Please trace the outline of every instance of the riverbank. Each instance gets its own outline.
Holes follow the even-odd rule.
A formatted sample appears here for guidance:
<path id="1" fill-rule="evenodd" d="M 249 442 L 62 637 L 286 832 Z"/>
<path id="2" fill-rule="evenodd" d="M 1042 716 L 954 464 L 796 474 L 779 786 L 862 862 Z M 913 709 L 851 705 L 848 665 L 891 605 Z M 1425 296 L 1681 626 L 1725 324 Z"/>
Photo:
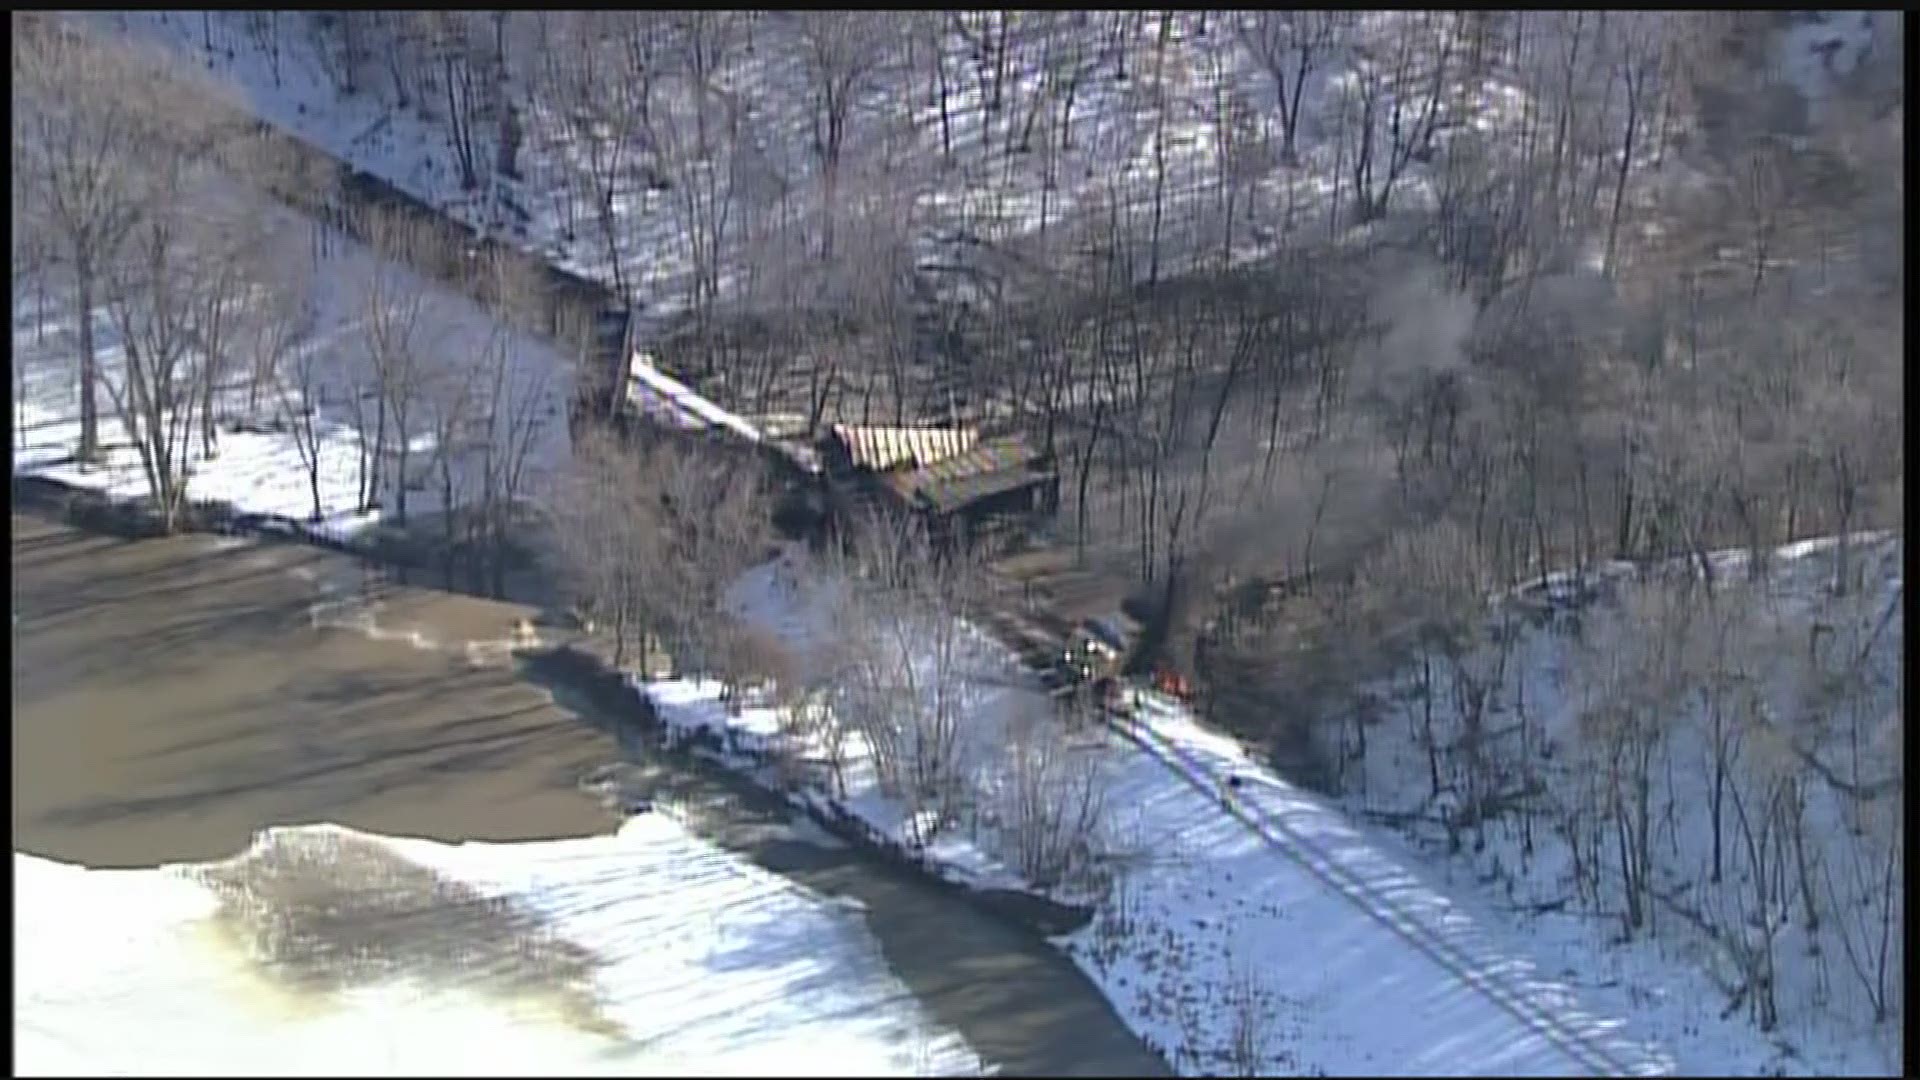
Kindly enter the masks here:
<path id="1" fill-rule="evenodd" d="M 656 751 L 582 692 L 515 662 L 506 648 L 487 648 L 526 608 L 393 584 L 357 561 L 305 545 L 194 535 L 131 542 L 16 513 L 16 849 L 68 863 L 126 867 L 230 858 L 271 825 L 336 821 L 368 833 L 431 838 L 465 851 L 475 838 L 512 841 L 511 848 L 603 842 L 619 824 L 600 781 L 612 776 L 709 846 L 690 860 L 703 876 L 752 867 L 843 909 L 879 949 L 900 1002 L 915 1001 L 938 1030 L 957 1032 L 982 1060 L 1014 1073 L 1057 1075 L 1156 1075 L 1164 1073 L 1074 967 L 1036 938 L 905 872 L 794 824 L 788 807 L 713 766 L 691 769 Z M 635 868 L 616 858 L 597 873 L 639 886 Z M 879 999 L 850 1011 L 885 1019 L 898 1009 Z M 585 914 L 614 912 L 609 899 L 569 901 Z M 748 907 L 730 913 L 772 927 L 784 920 Z M 785 1073 L 804 1067 L 792 1061 L 764 1066 Z"/>
<path id="2" fill-rule="evenodd" d="M 1019 881 L 1005 875 L 987 879 L 966 865 L 911 846 L 877 828 L 855 808 L 814 787 L 781 782 L 770 749 L 750 731 L 692 720 L 686 710 L 658 704 L 645 682 L 609 667 L 600 657 L 572 647 L 526 654 L 525 660 L 535 677 L 564 685 L 586 696 L 596 711 L 621 718 L 622 725 L 642 733 L 661 751 L 688 763 L 702 761 L 731 779 L 749 781 L 758 793 L 808 817 L 838 839 L 899 870 L 941 887 L 1020 929 L 1045 937 L 1072 933 L 1087 926 L 1093 909 L 1016 887 Z"/>
<path id="3" fill-rule="evenodd" d="M 1143 1039 L 1190 1073 L 1230 1070 L 1238 1016 L 1260 1018 L 1260 1068 L 1338 1073 L 1387 1068 L 1394 1061 L 1422 1062 L 1435 1071 L 1550 1073 L 1593 1070 L 1560 1049 L 1547 1031 L 1516 1020 L 1454 973 L 1411 948 L 1390 926 L 1225 815 L 1209 791 L 1191 788 L 1161 760 L 1116 743 L 1105 750 L 1115 771 L 1111 800 L 1123 818 L 1112 823 L 1137 858 L 1090 923 L 1048 942 L 1028 927 L 1007 924 L 1008 910 L 985 913 L 979 889 L 946 900 L 993 925 L 977 932 L 996 938 L 992 949 L 1040 966 L 1019 981 L 995 980 L 1003 995 L 1033 981 L 1071 999 L 1076 992 L 1092 999 L 1076 1027 L 1110 1025 L 1119 1044 L 1137 1048 L 1124 1072 L 1143 1067 L 1136 1050 Z M 871 798 L 834 812 L 818 791 L 799 800 L 855 838 L 861 830 L 899 844 L 901 819 Z M 678 684 L 677 721 L 666 724 L 685 731 L 768 721 L 765 710 L 747 710 L 736 719 L 695 684 Z M 953 985 L 949 964 L 968 971 L 969 957 L 913 925 L 894 965 L 914 965 L 935 948 L 949 950 L 925 977 L 963 1003 L 975 990 L 970 984 Z M 997 1054 L 967 1034 L 990 1061 L 1052 1060 L 1046 1071 L 1075 1068 L 1079 1059 L 1020 1039 Z M 954 883 L 1002 888 L 1008 877 L 980 858 L 930 864 Z M 1520 989 L 1522 998 L 1542 997 L 1549 1015 L 1572 1014 L 1583 1029 L 1595 1020 L 1569 1008 L 1573 992 L 1563 979 Z M 1300 941 L 1340 942 L 1339 963 L 1292 964 Z M 605 733 L 626 730 L 619 710 L 591 707 L 572 710 Z M 388 689 L 437 701 L 432 676 L 416 672 Z M 1373 860 L 1369 873 L 1405 895 L 1408 880 L 1396 863 Z M 1502 951 L 1476 950 L 1468 971 L 1512 969 Z M 1448 912 L 1451 905 L 1421 882 L 1408 897 L 1430 912 Z M 1395 1015 L 1419 1019 L 1382 1032 L 1376 1024 L 1381 1000 L 1396 1001 Z M 458 598 L 503 612 L 486 625 L 488 634 L 505 632 L 510 606 Z M 1303 801 L 1319 829 L 1339 826 L 1337 813 Z M 388 623 L 382 633 L 417 640 L 432 628 Z M 324 709 L 314 719 L 313 745 L 330 746 Z M 974 1021 L 988 1035 L 1007 1014 L 995 1008 Z M 581 771 L 562 778 L 548 772 L 543 787 L 577 787 Z M 733 768 L 758 771 L 737 749 L 752 739 L 737 732 Z M 414 759 L 421 766 L 459 746 L 455 739 Z M 919 874 L 888 888 L 933 890 Z M 267 544 L 263 549 L 326 554 L 295 544 Z M 1454 1041 L 1460 1030 L 1478 1031 L 1471 1049 Z M 240 849 L 244 837 L 208 852 L 206 858 Z M 925 851 L 892 860 L 928 866 Z M 633 698 L 618 678 L 598 682 L 627 696 Z M 675 684 L 649 684 L 648 693 L 675 692 Z M 1362 843 L 1343 857 L 1371 858 Z M 791 804 L 784 792 L 777 803 L 780 818 Z M 725 759 L 725 743 L 704 753 Z M 1072 923 L 1042 921 L 1040 925 L 1063 930 Z"/>
<path id="4" fill-rule="evenodd" d="M 785 791 L 764 771 L 749 770 L 745 778 L 872 856 L 951 890 L 995 916 L 1042 935 L 1066 934 L 1084 927 L 1093 913 L 1087 905 L 1062 902 L 1018 887 L 1018 880 L 1007 874 L 984 875 L 967 863 L 912 849 L 873 826 L 859 811 L 809 789 Z M 689 720 L 684 710 L 673 715 L 677 723 L 664 722 L 652 701 L 625 676 L 608 670 L 600 658 L 580 649 L 565 647 L 522 655 L 538 678 L 587 695 L 597 710 L 645 732 L 658 751 L 692 750 L 682 761 L 698 756 L 728 767 L 769 765 L 768 757 L 721 725 Z M 401 575 L 428 574 L 433 558 L 425 546 L 377 529 L 349 532 L 316 527 L 273 514 L 247 513 L 219 500 L 193 502 L 182 522 L 185 536 L 196 532 L 294 542 L 348 555 Z M 114 497 L 43 476 L 13 477 L 14 506 L 54 516 L 72 525 L 124 539 L 155 539 L 163 535 L 157 517 L 141 500 Z M 508 624 L 503 621 L 488 636 L 504 635 Z M 381 573 L 370 565 L 362 574 Z"/>
<path id="5" fill-rule="evenodd" d="M 1250 1073 L 1548 1075 L 1649 1074 L 1677 1068 L 1663 1030 L 1643 1031 L 1639 1010 L 1595 1012 L 1588 1002 L 1620 997 L 1579 970 L 1545 969 L 1494 925 L 1464 911 L 1438 885 L 1323 800 L 1274 778 L 1251 756 L 1164 703 L 1151 701 L 1132 726 L 1064 732 L 1058 748 L 1098 778 L 1100 819 L 1087 841 L 1098 856 L 1094 883 L 1064 882 L 1050 896 L 1091 907 L 1093 917 L 1081 928 L 1050 938 L 1106 995 L 1127 1023 L 1185 1075 Z M 1007 651 L 962 625 L 968 683 L 955 753 L 968 764 L 964 812 L 944 828 L 932 830 L 884 787 L 862 729 L 843 729 L 837 750 L 831 748 L 832 695 L 809 702 L 814 712 L 802 726 L 749 691 L 727 702 L 718 684 L 697 679 L 635 681 L 665 724 L 708 755 L 768 784 L 781 775 L 804 778 L 788 798 L 846 817 L 954 881 L 1049 895 L 1010 869 L 1020 840 L 1012 834 L 1005 736 L 1027 717 L 1049 716 L 1043 694 L 1023 680 Z M 841 585 L 797 550 L 744 576 L 728 599 L 730 608 L 804 658 L 833 648 L 845 630 L 836 617 Z"/>

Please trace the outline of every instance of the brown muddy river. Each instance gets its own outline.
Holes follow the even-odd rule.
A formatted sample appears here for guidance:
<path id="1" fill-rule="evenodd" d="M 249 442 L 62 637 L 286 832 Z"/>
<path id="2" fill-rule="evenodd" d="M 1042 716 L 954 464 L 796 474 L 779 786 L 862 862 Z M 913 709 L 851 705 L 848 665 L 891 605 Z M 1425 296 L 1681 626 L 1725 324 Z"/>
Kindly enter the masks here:
<path id="1" fill-rule="evenodd" d="M 843 849 L 808 842 L 782 809 L 721 775 L 654 760 L 568 692 L 533 682 L 495 645 L 524 608 L 429 590 L 374 584 L 352 559 L 307 547 L 195 537 L 129 542 L 13 514 L 13 771 L 16 850 L 98 868 L 223 859 L 246 849 L 255 831 L 269 825 L 334 822 L 359 830 L 446 840 L 530 841 L 610 832 L 615 819 L 579 787 L 583 776 L 625 759 L 630 785 L 698 807 L 694 827 L 708 839 L 810 888 L 859 901 L 889 965 L 935 1019 L 959 1032 L 982 1058 L 1011 1075 L 1166 1075 L 1166 1066 L 1121 1024 L 1097 990 L 1061 955 L 1037 939 L 949 895 Z"/>

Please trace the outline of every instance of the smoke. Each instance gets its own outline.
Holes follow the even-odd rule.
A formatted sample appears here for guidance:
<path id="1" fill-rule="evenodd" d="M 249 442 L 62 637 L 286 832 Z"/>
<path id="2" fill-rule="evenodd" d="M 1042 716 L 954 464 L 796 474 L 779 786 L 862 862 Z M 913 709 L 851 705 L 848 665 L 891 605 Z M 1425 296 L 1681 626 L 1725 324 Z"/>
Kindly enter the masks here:
<path id="1" fill-rule="evenodd" d="M 1370 321 L 1384 329 L 1377 344 L 1359 367 L 1356 389 L 1363 397 L 1394 404 L 1404 403 L 1433 379 L 1465 370 L 1478 313 L 1471 297 L 1448 286 L 1439 268 L 1420 256 L 1397 253 L 1380 257 L 1398 264 L 1383 267 L 1386 284 L 1375 293 L 1369 304 Z"/>
<path id="2" fill-rule="evenodd" d="M 1496 295 L 1481 314 L 1476 335 L 1477 350 L 1500 378 L 1513 380 L 1541 400 L 1575 411 L 1588 387 L 1595 361 L 1622 355 L 1628 349 L 1630 326 L 1642 333 L 1659 329 L 1635 322 L 1623 309 L 1610 281 L 1590 269 L 1570 269 L 1540 277 Z"/>
<path id="3" fill-rule="evenodd" d="M 1196 673 L 1195 648 L 1204 621 L 1216 612 L 1216 591 L 1234 582 L 1300 578 L 1310 570 L 1315 579 L 1338 577 L 1390 526 L 1393 478 L 1379 438 L 1368 425 L 1358 425 L 1354 432 L 1332 435 L 1279 457 L 1272 472 L 1255 487 L 1220 500 L 1218 511 L 1196 526 L 1179 576 L 1170 590 L 1165 579 L 1134 591 L 1132 607 L 1144 618 L 1140 664 L 1154 659 L 1178 671 Z"/>

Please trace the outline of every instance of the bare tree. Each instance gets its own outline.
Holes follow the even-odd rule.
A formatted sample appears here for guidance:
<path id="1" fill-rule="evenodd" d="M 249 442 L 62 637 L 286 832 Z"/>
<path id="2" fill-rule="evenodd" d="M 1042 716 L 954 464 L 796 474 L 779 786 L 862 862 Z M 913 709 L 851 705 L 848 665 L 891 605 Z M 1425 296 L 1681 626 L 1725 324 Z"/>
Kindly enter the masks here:
<path id="1" fill-rule="evenodd" d="M 250 416 L 258 407 L 257 392 L 265 388 L 306 472 L 311 502 L 309 519 L 318 523 L 323 513 L 320 480 L 325 429 L 320 409 L 327 402 L 328 380 L 339 360 L 336 352 L 310 339 L 318 316 L 311 261 L 299 249 L 300 223 L 283 221 L 264 244 L 263 275 L 250 292 L 237 329 L 237 341 L 253 355 L 248 377 Z"/>
<path id="2" fill-rule="evenodd" d="M 23 197 L 21 186 L 16 184 L 11 194 L 11 256 L 16 299 L 21 295 L 21 286 L 30 282 L 32 287 L 33 333 L 36 346 L 44 343 L 48 318 L 47 281 L 49 268 L 48 239 Z M 29 350 L 15 347 L 12 358 L 15 404 L 14 421 L 18 446 L 24 449 L 28 439 L 27 404 L 28 392 Z"/>
<path id="3" fill-rule="evenodd" d="M 223 171 L 242 126 L 239 113 L 206 81 L 155 56 L 129 55 L 122 74 L 148 80 L 121 85 L 132 113 L 142 114 L 124 148 L 128 158 L 117 182 L 125 183 L 124 199 L 138 213 L 105 270 L 108 308 L 121 337 L 124 359 L 120 384 L 106 383 L 119 416 L 141 458 L 151 496 L 168 531 L 178 526 L 189 478 L 188 443 L 196 404 L 209 405 L 212 394 L 201 391 L 218 372 L 218 355 L 234 311 L 243 302 L 248 282 L 234 267 L 260 230 L 260 203 L 227 187 Z"/>
<path id="4" fill-rule="evenodd" d="M 462 549 L 462 515 L 470 496 L 468 489 L 474 454 L 475 428 L 483 423 L 478 405 L 483 368 L 492 367 L 497 339 L 505 335 L 503 329 L 494 324 L 481 351 L 483 358 L 478 364 L 470 355 L 450 355 L 444 350 L 436 350 L 426 366 L 420 393 L 424 432 L 432 441 L 430 467 L 437 476 L 440 508 L 442 574 L 447 588 L 455 587 L 455 563 Z M 474 553 L 470 546 L 465 549 L 470 558 Z"/>
<path id="5" fill-rule="evenodd" d="M 928 103 L 937 111 L 941 144 L 942 161 L 948 168 L 954 164 L 952 96 L 955 88 L 949 74 L 947 41 L 953 30 L 950 23 L 956 16 L 949 12 L 923 11 L 911 15 L 908 46 L 910 57 L 909 69 L 915 68 L 914 60 L 924 65 L 928 74 L 926 92 Z"/>
<path id="6" fill-rule="evenodd" d="M 309 31 L 321 46 L 316 51 L 323 70 L 341 94 L 351 96 L 361 92 L 374 59 L 373 42 L 381 33 L 381 13 L 369 11 L 308 12 Z"/>
<path id="7" fill-rule="evenodd" d="M 921 843 L 962 817 L 979 749 L 967 723 L 979 697 L 980 656 L 959 615 L 977 586 L 977 567 L 963 558 L 936 558 L 924 535 L 905 523 L 875 523 L 859 531 L 850 556 L 833 575 L 847 584 L 847 602 L 838 622 L 847 637 L 857 643 L 835 712 L 858 731 L 871 750 L 883 791 L 905 800 Z"/>
<path id="8" fill-rule="evenodd" d="M 573 190 L 583 186 L 612 285 L 623 298 L 632 298 L 636 286 L 626 265 L 628 231 L 632 226 L 630 200 L 656 183 L 655 85 L 662 63 L 664 24 L 660 15 L 650 12 L 575 12 L 554 16 L 553 49 L 556 59 L 547 72 L 544 87 L 561 121 L 552 128 L 562 141 L 548 150 L 561 165 L 566 239 L 575 239 Z"/>
<path id="9" fill-rule="evenodd" d="M 1903 939 L 1904 819 L 1896 798 L 1862 799 L 1854 809 L 1861 819 L 1860 843 L 1840 843 L 1837 857 L 1826 862 L 1824 872 L 1838 936 L 1849 967 L 1866 998 L 1876 1025 L 1898 1020 L 1903 1005 L 1898 968 Z"/>
<path id="10" fill-rule="evenodd" d="M 1603 272 L 1613 275 L 1630 174 L 1657 109 L 1664 108 L 1666 71 L 1662 68 L 1668 51 L 1662 40 L 1662 26 L 1650 17 L 1629 13 L 1616 13 L 1612 16 L 1614 33 L 1605 45 L 1624 95 L 1620 118 L 1621 131 L 1603 259 Z"/>
<path id="11" fill-rule="evenodd" d="M 1240 39 L 1273 80 L 1276 97 L 1276 115 L 1280 128 L 1280 151 L 1282 160 L 1291 165 L 1298 163 L 1297 137 L 1302 106 L 1309 76 L 1338 48 L 1351 30 L 1352 14 L 1344 12 L 1293 12 L 1250 13 L 1241 16 L 1237 29 Z"/>
<path id="12" fill-rule="evenodd" d="M 1768 644 L 1755 621 L 1750 598 L 1734 587 L 1725 591 L 1705 614 L 1688 644 L 1690 655 L 1686 663 L 1699 682 L 1695 688 L 1705 726 L 1706 752 L 1702 765 L 1708 774 L 1708 815 L 1711 831 L 1710 884 L 1721 884 L 1726 861 L 1726 793 L 1738 762 L 1748 718 L 1759 709 L 1759 689 L 1748 676 L 1746 658 Z"/>
<path id="13" fill-rule="evenodd" d="M 207 214 L 199 226 L 197 244 L 208 264 L 208 277 L 201 288 L 195 320 L 194 346 L 198 364 L 201 458 L 212 461 L 217 455 L 216 437 L 221 391 L 232 387 L 223 385 L 239 366 L 232 355 L 237 322 L 244 317 L 244 304 L 253 290 L 253 284 L 267 269 L 262 256 L 262 216 L 243 196 L 216 213 Z"/>
<path id="14" fill-rule="evenodd" d="M 458 168 L 461 190 L 471 192 L 480 187 L 482 163 L 493 159 L 483 151 L 482 142 L 491 114 L 504 104 L 497 98 L 501 89 L 498 66 L 488 62 L 484 28 L 480 24 L 481 15 L 472 12 L 434 11 L 414 15 L 419 22 L 418 37 L 426 51 L 429 62 L 437 68 L 435 77 L 443 94 L 437 102 L 429 101 L 444 122 Z"/>
<path id="15" fill-rule="evenodd" d="M 1386 213 L 1395 186 L 1413 160 L 1430 155 L 1456 41 L 1450 17 L 1439 13 L 1397 16 L 1384 41 L 1371 43 L 1360 52 L 1353 81 L 1338 103 L 1340 122 L 1352 132 L 1353 147 L 1348 158 L 1356 220 L 1363 224 Z"/>
<path id="16" fill-rule="evenodd" d="M 208 334 L 207 319 L 224 317 L 224 307 L 235 299 L 229 252 L 220 244 L 222 213 L 233 205 L 230 193 L 215 190 L 203 165 L 211 149 L 204 126 L 183 122 L 179 127 L 150 127 L 139 148 L 145 165 L 137 184 L 143 213 L 105 277 L 109 285 L 108 307 L 123 343 L 122 382 L 106 382 L 118 414 L 140 456 L 150 493 L 166 530 L 176 528 L 186 503 L 189 443 L 205 365 L 198 351 Z"/>
<path id="17" fill-rule="evenodd" d="M 1789 193 L 1780 151 L 1769 145 L 1759 143 L 1741 154 L 1731 181 L 1730 203 L 1737 211 L 1751 268 L 1751 293 L 1758 297 L 1768 268 L 1775 257 Z"/>
<path id="18" fill-rule="evenodd" d="M 1779 1024 L 1775 981 L 1777 940 L 1788 921 L 1785 894 L 1785 878 L 1789 803 L 1795 801 L 1792 757 L 1783 734 L 1763 717 L 1754 717 L 1750 731 L 1751 749 L 1729 790 L 1741 858 L 1740 886 L 1715 895 L 1725 939 L 1738 963 L 1745 981 L 1741 991 L 1761 1032 L 1770 1032 Z"/>
<path id="19" fill-rule="evenodd" d="M 1230 1012 L 1230 1025 L 1227 1044 L 1227 1061 L 1233 1076 L 1252 1077 L 1269 1074 L 1276 1035 L 1273 1013 L 1277 1005 L 1274 994 L 1252 967 L 1253 960 L 1242 960 L 1236 967 L 1229 984 L 1227 1005 Z"/>
<path id="20" fill-rule="evenodd" d="M 1012 861 L 1024 879 L 1043 891 L 1091 872 L 1103 845 L 1102 827 L 1108 810 L 1108 780 L 1095 753 L 1069 744 L 1063 730 L 1046 709 L 1036 709 L 1005 718 L 1007 769 L 999 818 Z"/>
<path id="21" fill-rule="evenodd" d="M 1446 520 L 1390 534 L 1363 572 L 1383 606 L 1384 636 L 1417 649 L 1421 709 L 1412 740 L 1424 751 L 1429 781 L 1429 800 L 1442 806 L 1441 821 L 1456 850 L 1463 830 L 1472 829 L 1475 852 L 1483 848 L 1487 821 L 1515 805 L 1524 805 L 1532 785 L 1525 749 L 1527 725 L 1496 725 L 1510 657 L 1511 627 L 1500 625 L 1484 600 L 1495 583 L 1494 568 L 1486 550 L 1458 524 Z M 1452 718 L 1445 727 L 1436 724 L 1437 717 Z"/>
<path id="22" fill-rule="evenodd" d="M 691 252 L 690 306 L 704 334 L 711 305 L 718 299 L 721 267 L 735 221 L 735 156 L 749 100 L 721 90 L 714 83 L 744 38 L 745 14 L 693 11 L 672 16 L 668 67 L 692 104 L 690 125 L 671 98 L 653 113 L 653 129 L 666 170 L 675 176 L 672 204 Z"/>
<path id="23" fill-rule="evenodd" d="M 949 29 L 966 47 L 973 67 L 979 99 L 984 110 L 981 134 L 982 146 L 991 144 L 993 130 L 992 120 L 1005 114 L 1007 78 L 1011 67 L 1011 39 L 1014 24 L 1022 17 L 1019 13 L 1003 11 L 952 12 L 949 16 Z"/>
<path id="24" fill-rule="evenodd" d="M 631 647 L 638 646 L 640 670 L 648 671 L 656 601 L 650 588 L 664 559 L 664 538 L 657 526 L 657 501 L 650 496 L 644 462 L 610 433 L 597 428 L 583 432 L 548 502 L 548 529 L 558 579 L 576 607 L 612 632 L 614 646 L 613 665 L 624 666 Z"/>
<path id="25" fill-rule="evenodd" d="M 320 410 L 324 372 L 328 365 L 325 351 L 309 343 L 290 348 L 283 363 L 276 365 L 272 378 L 282 420 L 293 443 L 308 481 L 311 502 L 308 521 L 318 523 L 323 517 L 320 477 L 322 462 L 321 449 L 325 435 Z"/>
<path id="26" fill-rule="evenodd" d="M 668 555 L 661 578 L 651 584 L 662 601 L 661 624 L 677 669 L 705 670 L 725 657 L 733 627 L 725 616 L 727 594 L 742 572 L 765 556 L 771 517 L 764 479 L 757 460 L 708 456 L 700 446 L 665 437 L 646 439 L 646 458 L 653 478 Z"/>
<path id="27" fill-rule="evenodd" d="M 884 43 L 889 39 L 880 16 L 842 12 L 811 12 L 797 14 L 802 56 L 808 74 L 813 126 L 813 145 L 821 166 L 821 258 L 830 261 L 834 252 L 834 228 L 839 199 L 840 173 L 855 105 L 868 77 L 888 58 Z"/>
<path id="28" fill-rule="evenodd" d="M 13 14 L 13 169 L 17 190 L 44 231 L 51 251 L 73 276 L 79 343 L 77 375 L 81 426 L 78 460 L 89 464 L 99 458 L 95 315 L 102 280 L 140 215 L 139 192 L 128 176 L 138 165 L 132 152 L 142 125 L 151 118 L 140 96 L 159 65 L 154 58 L 137 56 L 129 47 L 96 39 L 54 14 Z"/>
<path id="29" fill-rule="evenodd" d="M 1838 535 L 1832 587 L 1837 594 L 1849 590 L 1855 570 L 1852 558 L 1853 537 L 1864 511 L 1887 494 L 1886 478 L 1896 473 L 1901 457 L 1893 432 L 1898 429 L 1897 369 L 1892 365 L 1868 362 L 1850 340 L 1847 331 L 1836 329 L 1836 333 L 1822 337 L 1822 364 L 1797 394 L 1803 418 L 1800 427 L 1809 434 L 1809 455 L 1822 480 L 1820 486 L 1828 501 L 1827 523 Z"/>
<path id="30" fill-rule="evenodd" d="M 283 23 L 291 21 L 284 12 L 270 11 L 245 12 L 245 27 L 248 35 L 257 47 L 268 54 L 269 71 L 277 90 L 283 87 Z"/>
<path id="31" fill-rule="evenodd" d="M 1213 80 L 1216 87 L 1209 118 L 1213 130 L 1216 198 L 1219 204 L 1221 257 L 1219 265 L 1222 273 L 1231 269 L 1237 212 L 1245 202 L 1248 216 L 1252 216 L 1252 203 L 1257 183 L 1267 167 L 1266 153 L 1253 105 L 1236 90 L 1229 88 L 1223 74 L 1216 69 Z"/>
<path id="32" fill-rule="evenodd" d="M 1635 593 L 1625 616 L 1609 627 L 1596 627 L 1584 645 L 1591 696 L 1580 722 L 1582 738 L 1596 756 L 1595 765 L 1602 778 L 1603 813 L 1614 834 L 1623 910 L 1623 931 L 1629 937 L 1645 928 L 1652 892 L 1653 780 L 1667 734 L 1665 716 L 1688 697 L 1691 675 L 1686 669 L 1687 651 L 1684 644 L 1696 617 L 1693 598 L 1683 586 L 1648 586 Z"/>
<path id="33" fill-rule="evenodd" d="M 1073 149 L 1073 122 L 1082 89 L 1106 61 L 1094 12 L 1059 11 L 1051 14 L 1050 32 L 1051 44 L 1046 71 L 1048 95 L 1059 107 L 1059 146 L 1062 151 Z M 943 123 L 945 118 L 943 97 Z"/>
<path id="34" fill-rule="evenodd" d="M 464 385 L 478 422 L 469 424 L 470 439 L 478 444 L 477 506 L 469 519 L 476 531 L 474 552 L 485 568 L 485 584 L 494 596 L 504 596 L 512 537 L 526 519 L 531 485 L 545 478 L 549 464 L 538 455 L 550 434 L 560 406 L 553 392 L 552 374 L 543 359 L 526 355 L 526 342 L 511 331 L 509 323 L 492 322 L 477 362 Z M 503 257 L 476 268 L 490 279 L 486 289 L 500 312 L 527 314 L 539 304 L 544 285 L 536 269 L 522 260 Z M 451 414 L 459 415 L 462 395 L 457 391 Z M 471 358 L 458 357 L 456 363 L 468 363 Z"/>
<path id="35" fill-rule="evenodd" d="M 426 356 L 440 327 L 428 284 L 409 267 L 414 253 L 430 249 L 427 227 L 402 215 L 376 210 L 367 212 L 359 230 L 371 253 L 361 294 L 366 346 L 375 408 L 370 439 L 360 398 L 356 398 L 356 424 L 362 447 L 361 510 L 378 502 L 383 483 L 393 485 L 397 524 L 405 526 L 415 419 L 419 394 L 427 369 Z M 388 478 L 385 462 L 391 455 L 397 474 Z"/>

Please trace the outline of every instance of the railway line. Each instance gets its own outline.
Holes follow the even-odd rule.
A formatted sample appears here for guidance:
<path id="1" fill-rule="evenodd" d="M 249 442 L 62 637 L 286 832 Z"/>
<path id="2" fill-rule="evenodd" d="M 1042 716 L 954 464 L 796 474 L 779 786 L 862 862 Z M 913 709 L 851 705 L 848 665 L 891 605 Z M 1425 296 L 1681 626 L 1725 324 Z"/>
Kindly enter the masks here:
<path id="1" fill-rule="evenodd" d="M 399 254 L 415 270 L 475 300 L 517 328 L 565 342 L 587 343 L 610 312 L 627 312 L 628 306 L 615 290 L 557 265 L 500 237 L 483 232 L 372 173 L 356 167 L 304 139 L 265 121 L 251 118 L 242 122 L 247 136 L 266 143 L 291 166 L 269 178 L 264 188 L 278 201 L 367 245 L 378 242 L 369 225 L 383 216 L 398 217 L 409 229 L 409 242 Z M 476 263 L 494 260 L 517 263 L 534 273 L 543 285 L 541 301 L 530 313 L 501 303 L 501 298 L 491 294 L 487 276 L 470 272 Z M 616 372 L 606 374 L 612 385 L 596 387 L 610 394 L 618 384 Z"/>
<path id="2" fill-rule="evenodd" d="M 1346 863 L 1338 852 L 1258 804 L 1259 800 L 1243 786 L 1238 797 L 1225 796 L 1224 778 L 1154 730 L 1150 722 L 1124 722 L 1104 716 L 1106 729 L 1152 758 L 1202 797 L 1219 802 L 1224 812 L 1277 853 L 1298 866 L 1476 994 L 1554 1047 L 1585 1074 L 1599 1076 L 1630 1076 L 1664 1072 L 1657 1064 L 1629 1056 L 1590 1020 L 1569 1017 L 1540 995 L 1539 991 L 1471 947 L 1469 942 L 1440 928 Z"/>

